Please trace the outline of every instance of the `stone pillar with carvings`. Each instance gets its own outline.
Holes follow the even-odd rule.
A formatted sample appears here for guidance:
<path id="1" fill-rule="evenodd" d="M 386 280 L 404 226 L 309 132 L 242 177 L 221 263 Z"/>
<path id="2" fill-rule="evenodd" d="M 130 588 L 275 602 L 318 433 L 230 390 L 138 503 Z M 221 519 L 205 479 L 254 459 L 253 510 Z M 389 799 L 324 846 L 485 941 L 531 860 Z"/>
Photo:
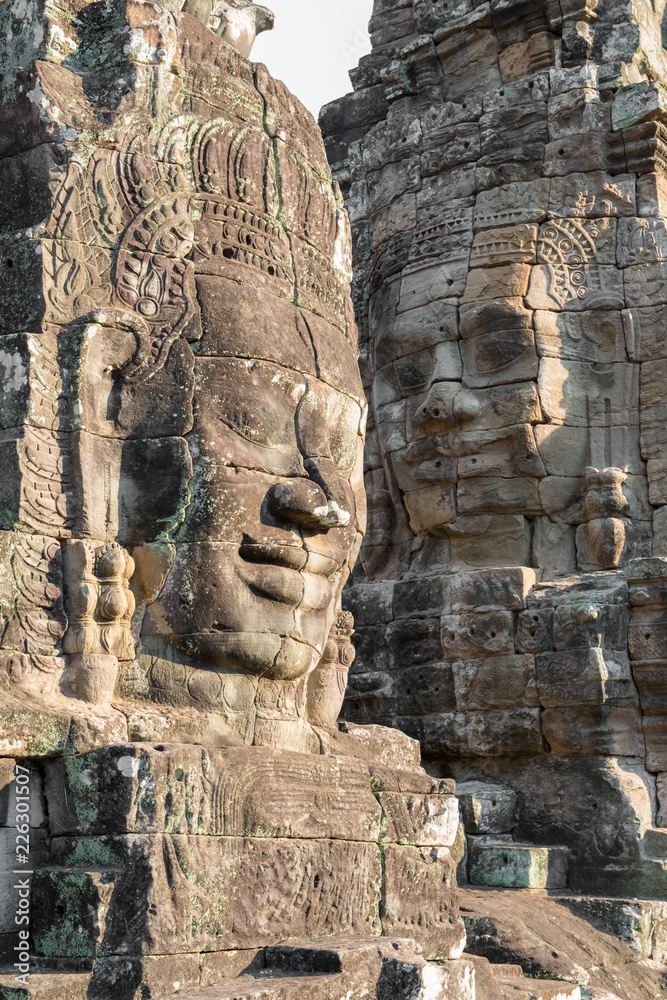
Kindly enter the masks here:
<path id="1" fill-rule="evenodd" d="M 589 801 L 607 793 L 619 804 L 615 835 L 627 848 L 627 867 L 644 871 L 649 885 L 657 841 L 643 834 L 666 814 L 654 804 L 666 770 L 661 684 L 648 696 L 637 627 L 629 649 L 628 577 L 666 553 L 667 373 L 667 116 L 663 10 L 630 1 L 620 4 L 450 0 L 376 0 L 371 25 L 372 50 L 351 73 L 354 92 L 323 109 L 321 120 L 334 176 L 341 183 L 351 218 L 355 259 L 354 297 L 361 334 L 362 373 L 370 406 L 366 455 L 369 526 L 346 605 L 355 615 L 357 653 L 344 709 L 346 719 L 390 723 L 419 738 L 435 773 L 506 782 L 520 794 L 517 836 L 534 840 L 546 824 L 552 842 L 572 847 L 571 884 L 613 891 L 621 885 Z"/>

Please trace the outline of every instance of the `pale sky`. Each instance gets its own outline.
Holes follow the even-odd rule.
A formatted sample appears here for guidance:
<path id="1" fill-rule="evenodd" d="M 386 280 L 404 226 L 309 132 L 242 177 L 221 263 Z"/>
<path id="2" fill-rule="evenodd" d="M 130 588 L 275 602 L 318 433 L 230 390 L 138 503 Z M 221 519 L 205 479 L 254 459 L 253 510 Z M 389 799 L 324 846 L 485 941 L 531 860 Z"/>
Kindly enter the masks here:
<path id="1" fill-rule="evenodd" d="M 256 40 L 251 56 L 254 61 L 264 62 L 273 76 L 282 80 L 316 117 L 322 105 L 351 91 L 348 70 L 357 64 L 361 55 L 371 50 L 367 28 L 372 10 L 372 0 L 293 0 L 255 0 L 269 7 L 275 13 L 276 25 L 272 31 L 262 33 Z"/>

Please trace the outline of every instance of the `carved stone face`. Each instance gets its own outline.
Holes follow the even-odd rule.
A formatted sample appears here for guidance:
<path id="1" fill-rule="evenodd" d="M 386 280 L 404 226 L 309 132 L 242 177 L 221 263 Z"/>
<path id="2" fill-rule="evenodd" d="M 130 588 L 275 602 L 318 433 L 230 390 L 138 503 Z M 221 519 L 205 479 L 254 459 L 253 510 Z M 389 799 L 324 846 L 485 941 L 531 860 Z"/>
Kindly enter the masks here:
<path id="1" fill-rule="evenodd" d="M 621 556 L 646 554 L 648 541 L 641 525 L 648 517 L 645 472 L 639 445 L 639 366 L 626 351 L 626 337 L 641 318 L 619 308 L 623 304 L 598 258 L 605 259 L 618 220 L 605 217 L 585 221 L 558 217 L 539 226 L 529 221 L 543 216 L 551 203 L 542 181 L 507 186 L 476 211 L 471 251 L 454 246 L 451 261 L 434 261 L 434 225 L 415 232 L 411 253 L 416 259 L 379 291 L 370 309 L 376 423 L 380 453 L 403 501 L 412 535 L 441 541 L 429 547 L 429 560 L 456 566 L 535 565 L 551 573 L 610 568 Z M 600 468 L 619 478 L 624 499 L 622 514 L 613 503 L 603 516 L 633 518 L 640 526 L 613 556 L 592 553 L 584 528 L 592 516 L 586 503 L 587 477 Z M 498 218 L 516 223 L 501 229 L 483 229 Z M 563 210 L 554 195 L 552 212 Z M 538 259 L 536 268 L 521 262 Z"/>
<path id="2" fill-rule="evenodd" d="M 341 332 L 330 324 L 275 297 L 217 276 L 197 282 L 204 332 L 195 362 L 194 427 L 188 441 L 194 465 L 190 504 L 176 537 L 178 554 L 161 597 L 149 609 L 145 632 L 154 628 L 171 634 L 173 644 L 197 660 L 275 679 L 293 679 L 308 673 L 323 654 L 336 605 L 363 522 L 363 495 L 360 470 L 364 413 L 352 349 Z M 325 367 L 319 379 L 290 367 L 300 361 L 304 368 L 313 343 Z M 326 369 L 326 355 L 335 356 L 340 370 Z"/>
<path id="3" fill-rule="evenodd" d="M 16 531 L 15 583 L 30 579 L 37 562 L 43 595 L 26 627 L 16 615 L 6 676 L 16 692 L 57 703 L 65 731 L 87 700 L 105 724 L 104 744 L 125 739 L 260 743 L 320 750 L 306 719 L 306 682 L 326 649 L 342 591 L 365 528 L 361 471 L 366 407 L 357 364 L 356 332 L 350 296 L 351 256 L 348 221 L 315 122 L 281 84 L 243 57 L 244 46 L 267 19 L 265 8 L 240 2 L 214 5 L 242 32 L 232 46 L 205 26 L 211 4 L 196 4 L 195 17 L 128 3 L 123 15 L 138 47 L 122 49 L 132 66 L 136 53 L 158 52 L 150 86 L 128 65 L 127 89 L 102 124 L 86 95 L 71 120 L 66 113 L 71 87 L 49 92 L 54 116 L 72 143 L 47 169 L 49 213 L 39 207 L 46 237 L 26 235 L 7 257 L 6 308 L 0 328 L 14 337 L 10 354 L 30 373 L 20 380 L 0 369 L 2 383 L 16 385 L 2 426 L 20 429 L 2 443 L 13 469 L 2 497 L 5 530 Z M 80 42 L 96 66 L 104 31 L 84 29 Z M 116 13 L 105 7 L 96 26 L 114 31 Z M 123 570 L 108 573 L 108 551 Z M 32 533 L 41 539 L 38 558 L 32 554 Z M 0 605 L 15 600 L 10 586 Z M 111 691 L 124 708 L 114 712 Z"/>

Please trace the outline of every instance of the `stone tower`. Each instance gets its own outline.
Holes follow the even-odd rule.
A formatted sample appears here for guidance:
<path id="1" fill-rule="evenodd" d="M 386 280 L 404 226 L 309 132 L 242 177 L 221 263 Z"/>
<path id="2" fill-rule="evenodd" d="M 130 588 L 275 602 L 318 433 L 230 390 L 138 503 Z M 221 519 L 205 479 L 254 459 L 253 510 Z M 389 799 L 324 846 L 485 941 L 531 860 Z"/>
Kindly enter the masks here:
<path id="1" fill-rule="evenodd" d="M 569 864 L 551 884 L 602 895 L 667 899 L 667 174 L 667 67 L 662 4 L 447 0 L 376 0 L 371 26 L 373 49 L 351 74 L 355 92 L 324 108 L 321 119 L 334 175 L 342 184 L 355 238 L 355 298 L 370 415 L 366 460 L 369 526 L 346 606 L 355 614 L 357 653 L 343 717 L 392 725 L 419 739 L 430 769 L 515 803 L 501 824 L 469 832 L 498 834 L 507 851 L 519 843 L 569 852 Z M 493 874 L 496 846 L 471 835 L 466 875 L 474 882 L 501 886 L 514 876 Z"/>

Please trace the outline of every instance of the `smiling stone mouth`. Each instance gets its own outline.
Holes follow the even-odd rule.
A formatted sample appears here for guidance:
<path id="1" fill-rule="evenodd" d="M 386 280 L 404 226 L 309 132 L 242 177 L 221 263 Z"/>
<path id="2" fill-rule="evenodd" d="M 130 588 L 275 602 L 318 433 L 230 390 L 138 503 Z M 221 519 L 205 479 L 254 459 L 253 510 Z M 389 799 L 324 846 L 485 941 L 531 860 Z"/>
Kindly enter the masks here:
<path id="1" fill-rule="evenodd" d="M 244 562 L 257 565 L 274 566 L 295 571 L 299 571 L 321 576 L 330 576 L 341 568 L 339 562 L 331 556 L 301 546 L 260 543 L 244 540 L 239 547 L 239 555 Z"/>

